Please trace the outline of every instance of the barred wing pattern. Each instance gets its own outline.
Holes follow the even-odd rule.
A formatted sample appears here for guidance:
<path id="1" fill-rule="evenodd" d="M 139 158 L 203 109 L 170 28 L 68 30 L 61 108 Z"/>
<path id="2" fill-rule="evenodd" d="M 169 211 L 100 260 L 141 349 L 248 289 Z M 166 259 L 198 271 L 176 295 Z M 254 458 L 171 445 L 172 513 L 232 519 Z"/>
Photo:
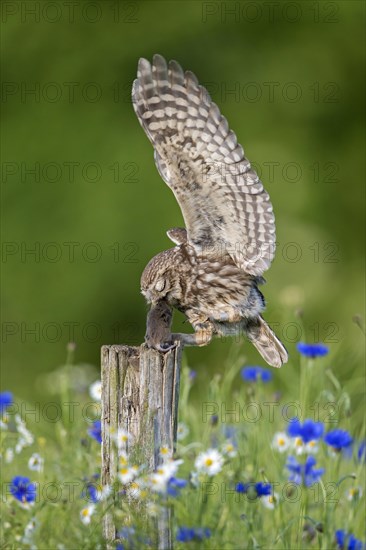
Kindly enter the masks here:
<path id="1" fill-rule="evenodd" d="M 176 61 L 170 61 L 168 65 L 162 56 L 155 54 L 152 65 L 145 59 L 139 59 L 137 79 L 133 83 L 132 97 L 134 109 L 141 124 L 154 147 L 155 162 L 161 176 L 174 193 L 181 209 L 187 230 L 189 243 L 199 252 L 216 253 L 224 248 L 238 267 L 249 274 L 260 275 L 269 267 L 274 255 L 275 245 L 275 228 L 273 210 L 269 197 L 257 175 L 246 158 L 234 132 L 229 129 L 227 121 L 222 115 L 204 87 L 200 86 L 194 74 L 189 71 L 184 72 Z"/>

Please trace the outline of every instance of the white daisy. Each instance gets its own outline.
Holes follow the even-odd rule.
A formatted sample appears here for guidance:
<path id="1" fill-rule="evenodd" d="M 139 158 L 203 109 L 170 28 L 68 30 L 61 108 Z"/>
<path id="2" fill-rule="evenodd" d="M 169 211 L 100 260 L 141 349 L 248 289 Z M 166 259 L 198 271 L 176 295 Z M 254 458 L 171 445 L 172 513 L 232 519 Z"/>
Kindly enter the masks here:
<path id="1" fill-rule="evenodd" d="M 147 496 L 146 486 L 146 482 L 144 480 L 140 479 L 139 480 L 135 480 L 130 483 L 127 489 L 127 496 L 128 496 L 134 499 L 141 499 Z"/>
<path id="2" fill-rule="evenodd" d="M 308 454 L 315 454 L 317 453 L 319 449 L 318 442 L 317 440 L 312 440 L 305 445 L 305 449 Z"/>
<path id="3" fill-rule="evenodd" d="M 28 468 L 33 471 L 41 472 L 43 470 L 44 460 L 38 453 L 33 453 L 29 459 L 28 464 Z"/>
<path id="4" fill-rule="evenodd" d="M 136 466 L 126 466 L 124 467 L 119 469 L 118 473 L 118 477 L 122 484 L 124 484 L 124 485 L 129 483 L 136 477 L 139 472 L 139 468 Z"/>
<path id="5" fill-rule="evenodd" d="M 91 521 L 91 518 L 95 510 L 95 506 L 94 504 L 90 504 L 82 509 L 80 512 L 80 518 L 81 522 L 85 525 L 89 525 Z"/>
<path id="6" fill-rule="evenodd" d="M 158 467 L 155 472 L 150 475 L 148 479 L 151 489 L 157 492 L 165 492 L 167 487 L 168 482 L 172 476 L 173 478 L 177 472 L 178 468 L 183 462 L 183 460 L 171 460 L 160 465 Z"/>
<path id="7" fill-rule="evenodd" d="M 261 501 L 265 508 L 272 510 L 273 510 L 278 503 L 279 497 L 277 493 L 272 494 L 274 495 L 265 495 L 260 498 Z"/>
<path id="8" fill-rule="evenodd" d="M 282 453 L 283 452 L 287 451 L 290 446 L 291 442 L 290 438 L 289 438 L 285 432 L 277 432 L 276 434 L 275 432 L 271 445 L 272 449 L 276 450 Z"/>
<path id="9" fill-rule="evenodd" d="M 3 430 L 8 430 L 8 426 L 9 418 L 8 414 L 5 411 L 2 416 L 1 418 L 0 416 L 0 428 Z"/>
<path id="10" fill-rule="evenodd" d="M 22 542 L 26 543 L 31 544 L 31 540 L 34 533 L 34 532 L 38 526 L 39 522 L 36 518 L 32 518 L 27 524 L 25 528 L 23 537 Z"/>
<path id="11" fill-rule="evenodd" d="M 227 441 L 222 447 L 222 450 L 223 454 L 231 458 L 234 458 L 236 455 L 237 457 L 237 450 L 236 448 L 231 441 Z"/>
<path id="12" fill-rule="evenodd" d="M 166 476 L 159 473 L 154 472 L 149 476 L 148 481 L 150 486 L 152 490 L 156 492 L 163 493 L 166 491 L 169 478 L 166 477 Z"/>
<path id="13" fill-rule="evenodd" d="M 189 433 L 189 429 L 187 425 L 185 423 L 181 422 L 178 424 L 177 431 L 177 440 L 180 441 L 184 439 Z"/>
<path id="14" fill-rule="evenodd" d="M 221 471 L 224 461 L 223 457 L 220 452 L 215 449 L 210 449 L 207 451 L 199 454 L 195 461 L 195 466 L 198 472 L 204 473 L 210 476 L 214 476 Z"/>
<path id="15" fill-rule="evenodd" d="M 122 468 L 127 466 L 128 464 L 128 456 L 126 452 L 120 450 L 118 455 L 118 459 L 119 467 Z"/>
<path id="16" fill-rule="evenodd" d="M 159 455 L 164 462 L 171 460 L 173 453 L 172 449 L 170 449 L 166 446 L 163 446 L 160 448 Z"/>
<path id="17" fill-rule="evenodd" d="M 89 394 L 94 401 L 100 402 L 101 400 L 102 388 L 102 384 L 100 380 L 96 380 L 89 388 Z"/>
<path id="18" fill-rule="evenodd" d="M 12 462 L 14 457 L 14 453 L 13 449 L 9 448 L 5 450 L 5 461 L 6 463 L 10 463 Z"/>
<path id="19" fill-rule="evenodd" d="M 112 436 L 113 438 L 116 442 L 119 449 L 124 449 L 128 446 L 126 445 L 131 442 L 132 438 L 131 434 L 130 434 L 125 430 L 121 428 L 119 428 L 117 432 L 117 433 Z"/>
<path id="20" fill-rule="evenodd" d="M 355 487 L 349 488 L 346 492 L 346 497 L 348 501 L 358 501 L 362 495 L 363 493 L 362 488 L 358 486 L 359 487 Z"/>
<path id="21" fill-rule="evenodd" d="M 179 467 L 183 462 L 183 461 L 184 460 L 181 459 L 177 460 L 172 460 L 168 461 L 163 464 L 159 465 L 156 471 L 157 474 L 161 475 L 166 478 L 169 479 L 174 476 L 177 472 Z"/>

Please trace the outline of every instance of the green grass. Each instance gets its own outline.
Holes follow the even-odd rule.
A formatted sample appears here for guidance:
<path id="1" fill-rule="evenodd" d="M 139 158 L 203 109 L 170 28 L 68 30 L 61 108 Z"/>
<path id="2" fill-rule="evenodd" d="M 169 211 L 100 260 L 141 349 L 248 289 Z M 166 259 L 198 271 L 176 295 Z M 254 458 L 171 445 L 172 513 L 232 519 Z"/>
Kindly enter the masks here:
<path id="1" fill-rule="evenodd" d="M 69 364 L 47 375 L 47 385 L 56 391 L 41 403 L 25 403 L 18 395 L 9 411 L 8 430 L 3 430 L 1 437 L 2 459 L 2 549 L 31 548 L 46 549 L 105 548 L 101 525 L 104 506 L 113 512 L 118 529 L 134 527 L 136 533 L 128 540 L 120 540 L 124 548 L 142 548 L 148 540 L 155 547 L 153 510 L 158 514 L 160 505 L 174 508 L 173 530 L 175 538 L 179 526 L 210 528 L 211 536 L 201 541 L 176 542 L 175 547 L 226 549 L 251 548 L 284 549 L 309 548 L 336 549 L 334 536 L 337 529 L 343 529 L 363 539 L 364 494 L 352 501 L 347 498 L 351 490 L 365 487 L 364 465 L 356 459 L 357 446 L 364 436 L 364 428 L 356 410 L 352 383 L 341 385 L 337 379 L 337 349 L 332 349 L 328 356 L 310 361 L 297 355 L 280 371 L 270 369 L 274 379 L 268 383 L 249 383 L 242 380 L 239 369 L 247 362 L 234 343 L 225 364 L 210 365 L 214 375 L 207 381 L 204 369 L 199 370 L 195 379 L 190 379 L 190 369 L 185 365 L 182 374 L 179 419 L 190 431 L 179 443 L 175 458 L 184 460 L 175 476 L 189 481 L 179 496 L 166 498 L 143 487 L 140 499 L 130 499 L 121 491 L 129 487 L 115 486 L 106 501 L 97 503 L 89 525 L 84 525 L 80 518 L 81 510 L 89 503 L 80 496 L 87 483 L 101 470 L 100 445 L 86 433 L 90 423 L 98 417 L 99 407 L 91 401 L 87 390 L 96 377 L 95 372 L 87 366 Z M 271 447 L 274 433 L 287 430 L 289 418 L 295 415 L 324 423 L 325 431 L 339 427 L 349 431 L 355 442 L 352 456 L 347 458 L 343 453 L 332 455 L 324 441 L 320 441 L 316 456 L 317 466 L 326 469 L 320 482 L 308 488 L 289 482 L 285 463 L 292 450 L 281 453 Z M 213 476 L 199 474 L 196 481 L 192 476 L 198 454 L 211 448 L 221 449 L 227 441 L 233 442 L 238 454 L 233 457 L 226 456 L 221 471 Z M 36 503 L 25 511 L 7 489 L 9 481 L 16 475 L 27 476 L 38 485 Z M 242 494 L 235 492 L 235 485 L 239 482 L 271 482 L 277 499 L 274 509 L 265 508 L 263 498 L 254 498 L 252 493 Z M 14 422 L 16 409 L 21 413 L 35 441 L 6 463 L 6 450 L 14 448 L 19 439 Z M 43 472 L 28 470 L 28 459 L 36 451 L 44 460 Z M 26 526 L 34 518 L 37 525 L 27 540 L 24 536 Z M 136 480 L 146 478 L 147 473 L 141 472 Z M 304 462 L 306 455 L 297 456 L 298 462 Z M 281 377 L 287 378 L 287 385 L 282 383 Z"/>

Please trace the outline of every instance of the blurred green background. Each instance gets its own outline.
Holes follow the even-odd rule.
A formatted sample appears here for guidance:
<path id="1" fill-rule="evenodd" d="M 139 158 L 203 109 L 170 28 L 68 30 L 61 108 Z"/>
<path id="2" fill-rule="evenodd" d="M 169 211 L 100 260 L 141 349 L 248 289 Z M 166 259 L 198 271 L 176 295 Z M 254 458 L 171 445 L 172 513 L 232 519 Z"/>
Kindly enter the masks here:
<path id="1" fill-rule="evenodd" d="M 146 306 L 139 290 L 140 275 L 149 258 L 171 245 L 164 231 L 183 222 L 173 195 L 161 180 L 154 165 L 152 148 L 133 112 L 129 93 L 139 58 L 159 53 L 196 73 L 234 129 L 248 157 L 257 168 L 273 202 L 277 223 L 278 250 L 263 290 L 267 300 L 266 316 L 293 356 L 296 340 L 325 341 L 333 353 L 342 355 L 340 378 L 349 378 L 362 364 L 363 335 L 351 318 L 364 309 L 363 215 L 364 211 L 364 54 L 362 46 L 366 6 L 361 1 L 325 2 L 106 2 L 73 2 L 73 9 L 61 2 L 2 2 L 2 281 L 2 386 L 28 398 L 38 393 L 37 377 L 64 362 L 66 342 L 76 341 L 78 359 L 98 366 L 100 345 L 115 343 L 140 344 L 145 332 Z M 206 349 L 187 349 L 186 354 L 191 368 L 219 369 L 232 345 L 243 347 L 249 363 L 263 363 L 250 344 L 215 341 Z M 189 330 L 178 314 L 175 323 L 178 330 Z M 297 359 L 280 373 L 285 381 L 289 369 L 296 369 Z"/>

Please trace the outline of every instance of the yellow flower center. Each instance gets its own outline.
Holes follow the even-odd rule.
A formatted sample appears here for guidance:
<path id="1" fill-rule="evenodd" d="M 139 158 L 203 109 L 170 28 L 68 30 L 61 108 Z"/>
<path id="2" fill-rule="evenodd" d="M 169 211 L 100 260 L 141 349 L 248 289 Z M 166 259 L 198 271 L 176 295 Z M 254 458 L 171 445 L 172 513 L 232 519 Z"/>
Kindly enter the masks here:
<path id="1" fill-rule="evenodd" d="M 213 460 L 211 458 L 207 458 L 205 461 L 205 465 L 209 467 L 210 466 L 213 464 Z"/>
<path id="2" fill-rule="evenodd" d="M 285 445 L 285 439 L 283 438 L 279 438 L 278 441 L 278 445 L 281 446 Z"/>

